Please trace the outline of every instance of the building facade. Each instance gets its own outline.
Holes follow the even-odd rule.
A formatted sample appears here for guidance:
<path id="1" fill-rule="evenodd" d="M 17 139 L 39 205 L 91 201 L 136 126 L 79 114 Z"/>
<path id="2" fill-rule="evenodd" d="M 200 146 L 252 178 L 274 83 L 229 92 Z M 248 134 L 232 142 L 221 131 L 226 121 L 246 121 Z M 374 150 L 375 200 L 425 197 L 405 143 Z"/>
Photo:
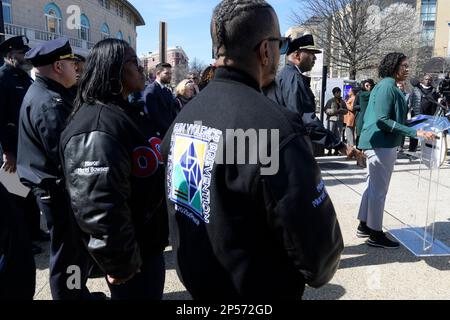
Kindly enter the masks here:
<path id="1" fill-rule="evenodd" d="M 173 76 L 172 77 L 172 86 L 175 86 L 184 79 L 185 79 L 188 73 L 189 69 L 189 59 L 186 53 L 181 47 L 177 46 L 177 47 L 168 49 L 166 62 L 172 65 Z M 159 53 L 152 53 L 140 57 L 142 63 L 144 67 L 145 72 L 149 80 L 153 80 L 155 77 L 155 71 L 156 65 L 160 63 L 160 57 Z"/>
<path id="2" fill-rule="evenodd" d="M 30 41 L 30 47 L 34 46 L 40 42 L 55 39 L 63 36 L 69 38 L 72 47 L 75 52 L 86 56 L 91 48 L 99 41 L 106 38 L 116 38 L 126 40 L 135 50 L 137 36 L 136 27 L 144 25 L 144 20 L 135 7 L 129 2 L 125 0 L 23 0 L 2 0 L 6 39 L 18 35 L 26 35 Z"/>
<path id="3" fill-rule="evenodd" d="M 433 47 L 433 56 L 444 57 L 450 56 L 450 0 L 417 0 L 417 8 L 420 16 L 422 27 L 422 40 L 426 46 Z"/>

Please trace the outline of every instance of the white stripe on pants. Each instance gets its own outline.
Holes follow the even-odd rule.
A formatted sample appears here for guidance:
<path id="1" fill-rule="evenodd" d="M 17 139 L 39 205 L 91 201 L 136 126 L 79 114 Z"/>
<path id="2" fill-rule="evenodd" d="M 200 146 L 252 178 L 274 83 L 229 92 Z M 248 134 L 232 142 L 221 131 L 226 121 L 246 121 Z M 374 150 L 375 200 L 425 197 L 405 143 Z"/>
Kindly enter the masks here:
<path id="1" fill-rule="evenodd" d="M 360 206 L 358 217 L 359 220 L 367 223 L 368 227 L 377 231 L 382 231 L 384 209 L 386 197 L 397 156 L 396 148 L 376 148 L 364 151 L 367 157 L 368 171 L 366 188 L 363 194 Z"/>

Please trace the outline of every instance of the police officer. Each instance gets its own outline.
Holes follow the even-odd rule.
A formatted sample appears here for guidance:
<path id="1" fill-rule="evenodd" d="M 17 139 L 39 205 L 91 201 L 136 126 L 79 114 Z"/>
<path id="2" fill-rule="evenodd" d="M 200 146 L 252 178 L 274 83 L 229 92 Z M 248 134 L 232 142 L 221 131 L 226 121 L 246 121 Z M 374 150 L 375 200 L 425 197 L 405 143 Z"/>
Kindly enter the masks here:
<path id="1" fill-rule="evenodd" d="M 177 271 L 185 286 L 195 299 L 296 299 L 302 296 L 306 284 L 316 287 L 326 284 L 335 273 L 343 246 L 342 238 L 333 206 L 325 188 L 318 166 L 309 150 L 298 114 L 280 107 L 263 95 L 260 88 L 270 83 L 275 77 L 280 55 L 287 48 L 286 38 L 281 38 L 277 14 L 266 1 L 224 0 L 215 8 L 211 25 L 211 33 L 218 66 L 215 77 L 203 91 L 179 114 L 163 142 L 163 157 L 167 160 L 166 193 L 172 242 L 177 258 Z M 234 142 L 237 136 L 230 131 L 238 129 L 255 136 L 252 142 L 242 141 L 237 147 Z M 259 160 L 252 163 L 249 159 L 257 157 L 258 150 L 264 154 L 270 150 L 273 157 L 270 161 Z"/>
<path id="2" fill-rule="evenodd" d="M 27 73 L 32 69 L 32 65 L 28 61 L 24 59 L 25 54 L 30 48 L 28 45 L 28 39 L 23 36 L 18 36 L 9 39 L 0 44 L 0 53 L 4 59 L 4 64 L 0 69 L 0 94 L 1 98 L 0 103 L 0 140 L 3 150 L 3 164 L 2 168 L 6 171 L 12 173 L 16 171 L 17 135 L 17 126 L 19 118 L 20 107 L 24 97 L 28 89 L 32 84 L 32 80 Z"/>
<path id="3" fill-rule="evenodd" d="M 9 39 L 0 44 L 0 54 L 4 59 L 4 64 L 0 69 L 0 103 L 0 140 L 3 150 L 3 163 L 2 167 L 6 172 L 15 173 L 16 169 L 17 146 L 18 140 L 18 125 L 20 109 L 23 99 L 28 89 L 31 85 L 33 81 L 27 73 L 33 68 L 31 63 L 24 58 L 25 54 L 30 48 L 28 45 L 28 39 L 24 36 L 17 36 Z M 33 194 L 29 193 L 25 199 L 11 195 L 13 202 L 17 203 L 20 209 L 24 211 L 27 225 L 33 239 L 47 241 L 50 236 L 40 229 L 40 213 L 37 207 L 35 198 Z M 41 248 L 32 244 L 32 249 L 35 254 L 42 252 Z"/>
<path id="4" fill-rule="evenodd" d="M 29 89 L 24 99 L 20 113 L 18 155 L 17 168 L 21 182 L 32 189 L 41 210 L 45 215 L 51 235 L 50 264 L 50 285 L 53 299 L 73 299 L 90 298 L 89 293 L 85 285 L 87 277 L 88 260 L 86 251 L 78 237 L 69 203 L 62 179 L 59 156 L 59 140 L 61 132 L 73 107 L 69 90 L 76 82 L 77 71 L 71 47 L 67 39 L 61 38 L 43 43 L 27 52 L 25 58 L 31 61 L 37 72 L 36 80 Z M 73 275 L 72 285 L 67 279 Z"/>
<path id="5" fill-rule="evenodd" d="M 0 182 L 0 202 L 1 206 L 0 215 L 0 301 L 5 300 L 32 300 L 35 292 L 36 274 L 35 262 L 31 252 L 30 241 L 26 241 L 28 235 L 26 231 L 23 227 L 23 219 L 22 210 L 18 210 L 12 201 L 10 195 L 4 186 Z"/>
<path id="6" fill-rule="evenodd" d="M 286 65 L 277 76 L 275 83 L 267 88 L 266 95 L 271 99 L 280 105 L 300 114 L 311 139 L 315 143 L 323 146 L 328 149 L 333 149 L 338 150 L 348 156 L 357 156 L 361 165 L 363 165 L 363 154 L 355 149 L 353 149 L 342 142 L 340 138 L 324 127 L 323 122 L 316 117 L 315 97 L 311 89 L 311 78 L 303 74 L 312 70 L 316 60 L 316 55 L 322 51 L 315 46 L 313 36 L 308 33 L 291 41 L 287 53 L 288 61 Z"/>

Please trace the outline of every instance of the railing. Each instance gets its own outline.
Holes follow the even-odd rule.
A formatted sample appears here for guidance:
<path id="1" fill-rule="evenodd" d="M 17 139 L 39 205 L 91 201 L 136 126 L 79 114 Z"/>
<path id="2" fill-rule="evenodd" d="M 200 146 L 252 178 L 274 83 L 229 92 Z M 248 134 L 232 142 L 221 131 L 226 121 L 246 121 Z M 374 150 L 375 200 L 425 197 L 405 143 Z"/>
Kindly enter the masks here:
<path id="1" fill-rule="evenodd" d="M 69 38 L 69 41 L 72 47 L 83 48 L 82 44 L 82 40 L 79 39 Z"/>
<path id="2" fill-rule="evenodd" d="M 48 41 L 63 37 L 63 35 L 61 35 L 41 30 L 33 29 L 11 24 L 5 24 L 5 34 L 11 36 L 16 36 L 23 35 L 28 36 L 29 40 L 42 41 Z M 68 38 L 70 43 L 73 48 L 78 48 L 83 49 L 87 51 L 91 49 L 95 44 L 95 43 L 76 38 Z"/>
<path id="3" fill-rule="evenodd" d="M 26 33 L 26 29 L 24 27 L 10 24 L 4 23 L 5 34 L 14 36 L 18 36 L 23 35 Z"/>
<path id="4" fill-rule="evenodd" d="M 37 30 L 34 30 L 35 36 L 34 40 L 48 41 L 56 39 L 62 37 L 62 35 L 57 34 L 49 32 Z"/>

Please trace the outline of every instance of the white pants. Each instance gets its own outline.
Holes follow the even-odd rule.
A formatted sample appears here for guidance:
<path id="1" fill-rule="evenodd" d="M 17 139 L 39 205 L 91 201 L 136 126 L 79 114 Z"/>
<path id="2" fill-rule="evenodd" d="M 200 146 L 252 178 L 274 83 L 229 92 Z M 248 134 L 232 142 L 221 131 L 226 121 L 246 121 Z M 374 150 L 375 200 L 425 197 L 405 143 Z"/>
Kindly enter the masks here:
<path id="1" fill-rule="evenodd" d="M 362 197 L 358 217 L 359 220 L 367 223 L 368 227 L 377 231 L 382 231 L 384 209 L 386 197 L 397 156 L 396 148 L 376 148 L 364 151 L 367 158 L 367 168 L 368 172 L 367 179 L 367 184 Z"/>

